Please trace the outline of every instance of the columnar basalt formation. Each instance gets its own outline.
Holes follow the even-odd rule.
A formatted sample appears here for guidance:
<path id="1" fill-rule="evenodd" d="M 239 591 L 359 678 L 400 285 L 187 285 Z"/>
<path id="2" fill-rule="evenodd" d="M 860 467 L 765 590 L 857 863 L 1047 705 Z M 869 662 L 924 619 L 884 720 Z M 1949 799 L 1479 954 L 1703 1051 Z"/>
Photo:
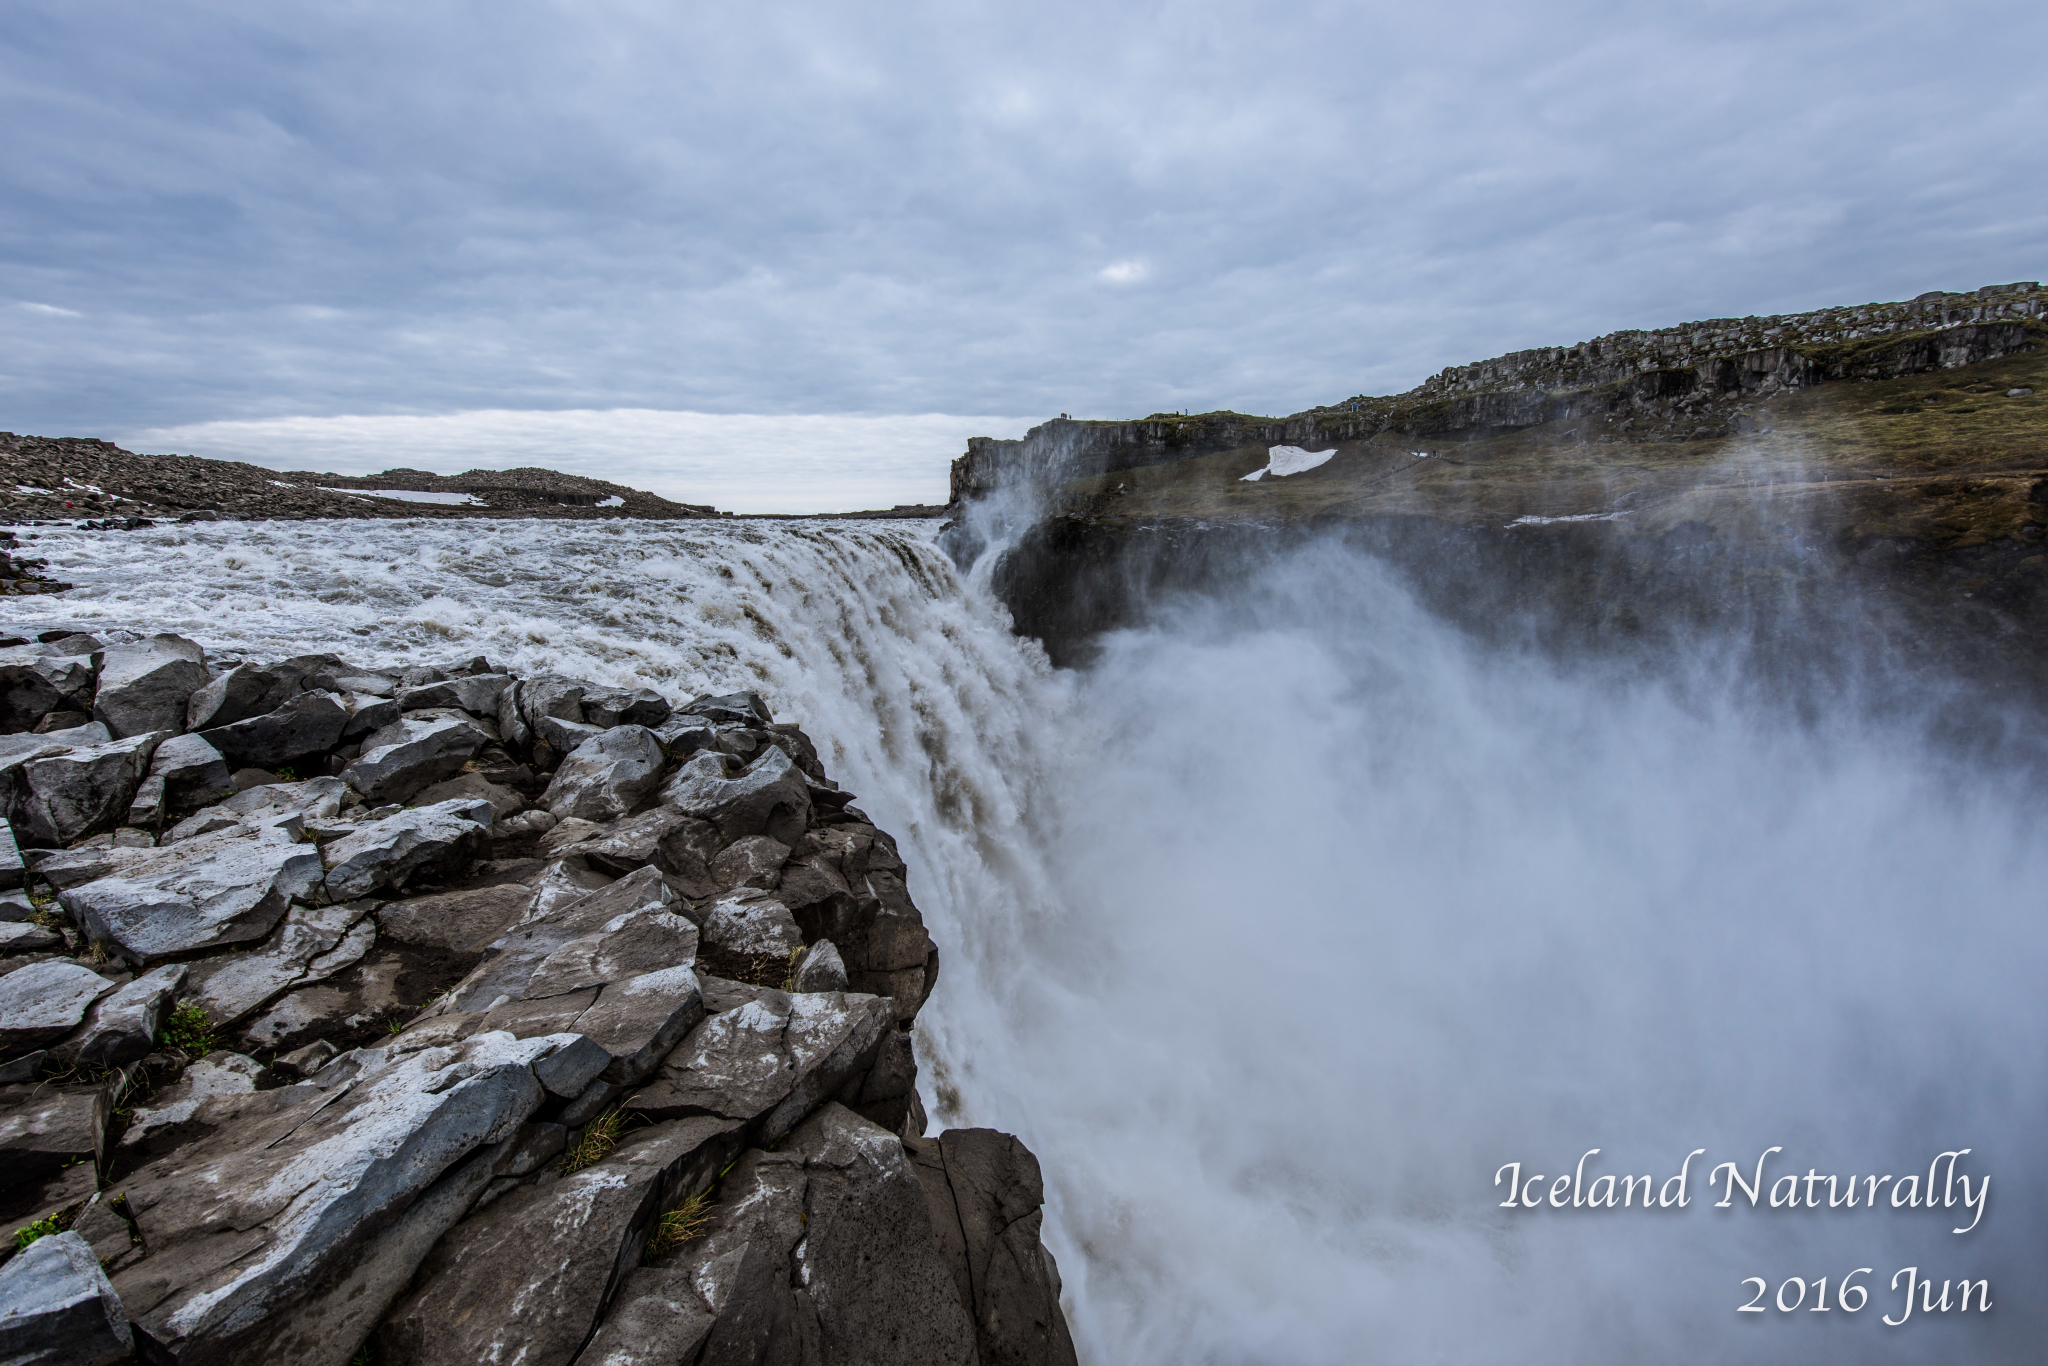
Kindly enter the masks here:
<path id="1" fill-rule="evenodd" d="M 20 674 L 0 736 L 0 1100 L 0 1215 L 20 1230 L 0 1271 L 0 1358 L 58 1362 L 697 1365 L 732 1362 L 1072 1363 L 1056 1268 L 1038 1240 L 1039 1169 L 1016 1139 L 973 1129 L 926 1138 L 911 1038 L 939 966 L 894 845 L 828 777 L 810 740 L 751 693 L 699 697 L 678 708 L 655 691 L 500 669 L 485 658 L 389 671 L 315 654 L 267 664 L 219 656 L 177 636 L 51 634 L 0 653 L 0 667 Z"/>

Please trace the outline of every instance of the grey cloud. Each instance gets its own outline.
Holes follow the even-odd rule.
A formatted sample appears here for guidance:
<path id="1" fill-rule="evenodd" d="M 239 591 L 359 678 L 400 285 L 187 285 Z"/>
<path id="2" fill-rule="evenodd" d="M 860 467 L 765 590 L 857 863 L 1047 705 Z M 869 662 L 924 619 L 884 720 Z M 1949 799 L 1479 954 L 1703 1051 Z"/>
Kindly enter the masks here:
<path id="1" fill-rule="evenodd" d="M 286 9 L 250 3 L 15 6 L 0 48 L 2 298 L 43 307 L 0 309 L 0 397 L 16 429 L 83 433 L 278 416 L 626 407 L 733 413 L 1135 413 L 1182 405 L 1275 411 L 1413 384 L 1433 369 L 1504 350 L 1696 316 L 1775 311 L 2036 276 L 2048 219 L 2034 188 L 2045 157 L 2032 59 L 2048 21 L 2008 5 L 1761 5 L 1117 6 L 587 5 L 514 3 Z M 1139 279 L 1103 278 L 1121 262 L 1143 263 Z"/>

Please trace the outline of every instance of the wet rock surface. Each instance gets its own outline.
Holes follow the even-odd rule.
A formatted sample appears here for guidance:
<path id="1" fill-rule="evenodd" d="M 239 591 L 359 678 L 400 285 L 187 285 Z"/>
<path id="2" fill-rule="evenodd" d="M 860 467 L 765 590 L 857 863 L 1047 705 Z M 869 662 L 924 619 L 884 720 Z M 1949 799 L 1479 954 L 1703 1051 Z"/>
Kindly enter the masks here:
<path id="1" fill-rule="evenodd" d="M 28 670 L 44 686 L 0 740 L 9 953 L 0 996 L 0 1208 L 45 1235 L 0 1268 L 0 1299 L 26 1305 L 19 1341 L 61 1323 L 81 1361 L 374 1362 L 1068 1362 L 1056 1272 L 1037 1241 L 1035 1164 L 1021 1148 L 966 1139 L 947 1226 L 927 1187 L 955 1149 L 923 1136 L 911 1032 L 938 965 L 893 847 L 828 780 L 808 739 L 747 692 L 672 703 L 655 692 L 546 675 L 521 679 L 483 659 L 381 672 L 329 655 L 213 664 L 193 641 L 135 635 L 106 707 L 94 695 L 97 668 Z M 70 660 L 91 661 L 108 642 L 72 637 Z"/>

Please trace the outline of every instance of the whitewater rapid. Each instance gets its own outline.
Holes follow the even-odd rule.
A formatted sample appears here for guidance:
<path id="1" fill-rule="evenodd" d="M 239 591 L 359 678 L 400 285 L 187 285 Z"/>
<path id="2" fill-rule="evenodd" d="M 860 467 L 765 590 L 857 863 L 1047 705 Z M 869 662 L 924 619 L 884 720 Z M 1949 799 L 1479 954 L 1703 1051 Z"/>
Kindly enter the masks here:
<path id="1" fill-rule="evenodd" d="M 829 769 L 900 844 L 942 965 L 916 1033 L 926 1102 L 941 1125 L 984 1124 L 1020 1134 L 1045 1165 L 1048 1225 L 1082 1359 L 1094 1364 L 2020 1359 L 2040 1318 L 2027 1293 L 2047 1267 L 2032 1156 L 2044 1111 L 2040 796 L 2021 777 L 1944 758 L 1900 719 L 1799 721 L 1668 678 L 1619 677 L 1476 648 L 1419 609 L 1371 562 L 1327 546 L 1249 569 L 1233 601 L 1165 606 L 1153 626 L 1115 636 L 1087 673 L 1056 672 L 919 524 L 480 522 L 203 524 L 105 535 L 44 528 L 33 545 L 73 593 L 0 602 L 6 621 L 171 630 L 262 659 L 329 648 L 372 666 L 472 656 L 685 695 L 754 687 L 816 739 Z M 1687 1211 L 1510 1214 L 1490 1180 L 1509 1161 L 1552 1175 L 1594 1147 L 1608 1170 L 1671 1173 L 1691 1148 L 1747 1164 L 1773 1144 L 1797 1170 L 1900 1172 L 1960 1146 L 1999 1183 L 1984 1227 L 1960 1239 L 1927 1211 L 1716 1212 L 1698 1170 Z M 1874 1298 L 1896 1266 L 1991 1277 L 2000 1308 L 1982 1319 L 1879 1327 L 1876 1313 L 1736 1315 L 1745 1276 L 1835 1276 L 1869 1264 Z"/>

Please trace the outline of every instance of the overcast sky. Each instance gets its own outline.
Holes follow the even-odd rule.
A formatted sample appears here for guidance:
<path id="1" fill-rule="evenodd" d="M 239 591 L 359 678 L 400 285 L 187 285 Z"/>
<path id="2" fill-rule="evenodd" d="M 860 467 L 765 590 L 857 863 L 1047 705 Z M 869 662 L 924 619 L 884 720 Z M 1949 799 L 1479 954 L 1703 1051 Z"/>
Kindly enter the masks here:
<path id="1" fill-rule="evenodd" d="M 2048 8 L 2018 3 L 1340 4 L 670 4 L 593 0 L 302 4 L 11 0 L 0 33 L 0 427 L 345 471 L 546 461 L 745 511 L 943 500 L 946 464 L 968 434 L 1012 435 L 1058 411 L 1105 418 L 1223 407 L 1266 413 L 1410 387 L 1442 366 L 1613 330 L 2041 278 L 2048 232 L 2048 85 L 2039 78 Z M 844 440 L 760 419 L 860 414 Z"/>

